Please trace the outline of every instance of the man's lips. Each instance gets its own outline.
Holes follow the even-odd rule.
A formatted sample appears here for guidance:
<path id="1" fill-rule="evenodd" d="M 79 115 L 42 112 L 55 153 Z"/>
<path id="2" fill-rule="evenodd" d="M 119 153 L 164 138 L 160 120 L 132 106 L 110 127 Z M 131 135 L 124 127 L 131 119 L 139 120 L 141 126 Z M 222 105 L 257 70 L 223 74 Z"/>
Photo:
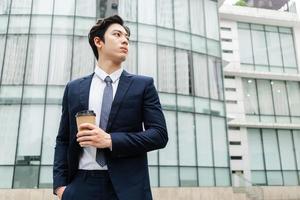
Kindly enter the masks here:
<path id="1" fill-rule="evenodd" d="M 124 52 L 128 53 L 126 52 L 128 52 L 128 48 L 123 47 L 119 48 Z"/>

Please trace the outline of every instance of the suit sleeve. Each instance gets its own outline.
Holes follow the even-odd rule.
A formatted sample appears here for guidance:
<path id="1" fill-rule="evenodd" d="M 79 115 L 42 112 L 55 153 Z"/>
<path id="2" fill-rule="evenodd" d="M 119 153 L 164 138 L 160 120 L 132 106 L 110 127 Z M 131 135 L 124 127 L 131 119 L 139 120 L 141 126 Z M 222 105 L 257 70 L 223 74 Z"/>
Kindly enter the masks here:
<path id="1" fill-rule="evenodd" d="M 64 93 L 62 105 L 62 113 L 59 127 L 58 134 L 56 138 L 56 143 L 54 156 L 53 177 L 53 188 L 54 192 L 58 187 L 67 185 L 68 170 L 67 157 L 67 151 L 69 144 L 69 122 L 68 101 L 68 85 L 67 85 Z"/>
<path id="2" fill-rule="evenodd" d="M 132 156 L 145 153 L 149 151 L 158 149 L 163 148 L 167 145 L 168 137 L 165 119 L 162 111 L 161 106 L 158 95 L 153 83 L 153 79 L 151 78 L 144 91 L 143 108 L 143 119 L 145 131 L 139 132 L 114 132 L 110 133 L 112 141 L 112 148 L 111 155 L 114 157 L 123 157 Z"/>

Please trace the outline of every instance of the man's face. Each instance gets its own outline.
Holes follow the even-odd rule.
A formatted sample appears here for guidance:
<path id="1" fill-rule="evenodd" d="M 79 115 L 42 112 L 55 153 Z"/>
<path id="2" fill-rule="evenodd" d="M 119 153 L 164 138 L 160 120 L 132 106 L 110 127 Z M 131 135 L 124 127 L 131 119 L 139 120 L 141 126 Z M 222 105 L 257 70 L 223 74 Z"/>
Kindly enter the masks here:
<path id="1" fill-rule="evenodd" d="M 126 31 L 122 25 L 118 24 L 113 24 L 108 27 L 104 35 L 105 44 L 101 40 L 100 56 L 100 58 L 102 53 L 103 57 L 104 58 L 109 59 L 115 62 L 121 62 L 125 61 L 127 54 L 128 56 L 129 38 Z"/>

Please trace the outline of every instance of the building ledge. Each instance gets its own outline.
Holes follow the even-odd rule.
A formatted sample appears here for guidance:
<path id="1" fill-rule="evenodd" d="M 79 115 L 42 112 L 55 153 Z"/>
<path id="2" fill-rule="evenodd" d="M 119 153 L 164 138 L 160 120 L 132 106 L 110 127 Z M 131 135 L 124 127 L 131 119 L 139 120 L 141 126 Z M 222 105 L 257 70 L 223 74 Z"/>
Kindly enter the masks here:
<path id="1" fill-rule="evenodd" d="M 248 7 L 238 6 L 234 6 L 226 4 L 223 4 L 219 9 L 220 17 L 221 19 L 225 19 L 229 20 L 236 21 L 251 23 L 267 24 L 271 25 L 280 26 L 291 27 L 296 26 L 300 26 L 300 19 L 297 13 L 288 12 L 258 8 Z"/>
<path id="2" fill-rule="evenodd" d="M 248 71 L 237 69 L 230 69 L 230 70 L 225 68 L 224 71 L 224 75 L 236 76 L 241 77 L 259 79 L 266 79 L 270 80 L 270 79 L 275 80 L 279 80 L 296 81 L 300 81 L 300 74 L 293 74 L 270 72 L 264 72 L 252 71 Z"/>
<path id="3" fill-rule="evenodd" d="M 228 126 L 233 127 L 253 128 L 258 128 L 275 129 L 300 129 L 300 124 L 292 123 L 276 123 L 258 122 L 248 122 L 236 119 L 228 122 Z"/>

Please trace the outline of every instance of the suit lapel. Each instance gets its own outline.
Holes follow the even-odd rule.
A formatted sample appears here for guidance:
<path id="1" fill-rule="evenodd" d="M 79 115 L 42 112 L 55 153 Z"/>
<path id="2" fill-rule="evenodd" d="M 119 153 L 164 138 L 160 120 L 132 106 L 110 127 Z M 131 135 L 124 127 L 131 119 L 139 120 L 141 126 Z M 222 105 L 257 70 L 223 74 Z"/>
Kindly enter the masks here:
<path id="1" fill-rule="evenodd" d="M 83 108 L 83 110 L 88 110 L 89 102 L 89 95 L 91 83 L 94 73 L 92 73 L 92 74 L 83 78 L 80 83 L 80 102 Z"/>
<path id="2" fill-rule="evenodd" d="M 117 114 L 120 106 L 125 95 L 132 81 L 132 75 L 127 72 L 124 70 L 121 75 L 120 78 L 117 90 L 113 101 L 112 105 L 108 122 L 107 129 L 109 131 L 112 125 L 113 121 Z"/>

